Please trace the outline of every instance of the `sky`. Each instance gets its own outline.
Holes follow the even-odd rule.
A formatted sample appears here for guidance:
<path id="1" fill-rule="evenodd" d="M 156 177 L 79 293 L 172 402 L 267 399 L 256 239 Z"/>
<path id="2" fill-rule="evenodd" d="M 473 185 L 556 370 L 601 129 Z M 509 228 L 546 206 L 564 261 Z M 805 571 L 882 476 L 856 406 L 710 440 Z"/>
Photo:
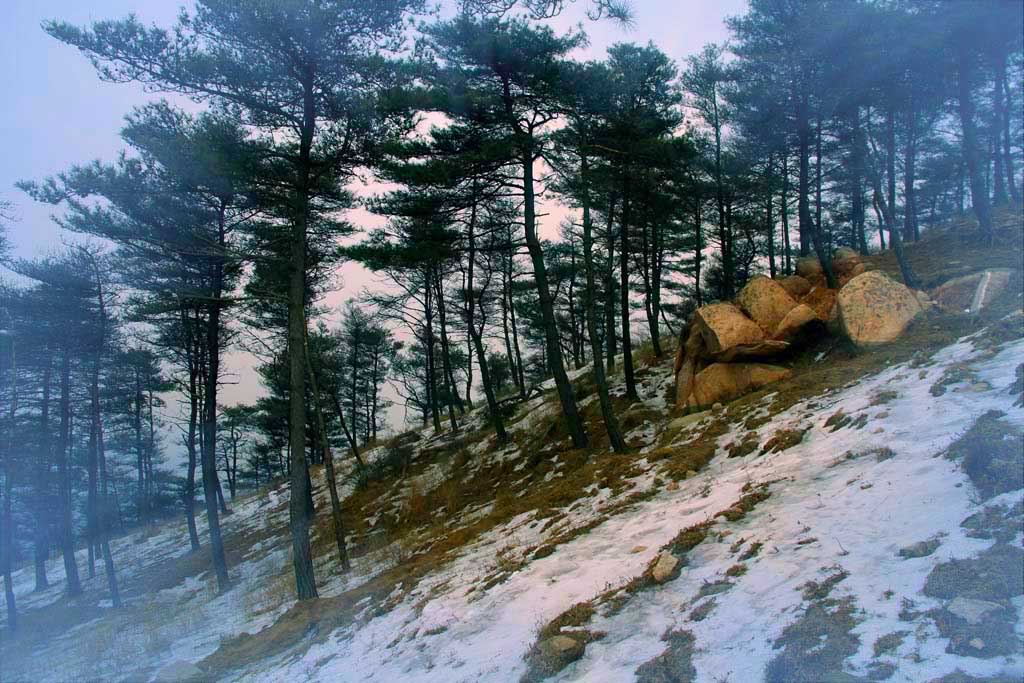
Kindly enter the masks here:
<path id="1" fill-rule="evenodd" d="M 47 19 L 58 19 L 81 25 L 100 20 L 121 18 L 133 12 L 142 22 L 171 26 L 182 3 L 174 0 L 5 0 L 4 21 L 0 25 L 0 90 L 10 99 L 0 109 L 0 137 L 5 153 L 0 158 L 0 198 L 13 202 L 17 220 L 9 229 L 16 256 L 29 258 L 44 255 L 69 238 L 51 221 L 52 207 L 35 203 L 13 185 L 21 179 L 41 180 L 71 166 L 97 159 L 111 161 L 124 146 L 118 135 L 126 112 L 159 96 L 133 84 L 101 83 L 85 56 L 47 36 L 39 25 Z M 556 30 L 565 30 L 581 22 L 591 41 L 576 57 L 582 59 L 601 59 L 609 45 L 619 42 L 654 43 L 683 67 L 687 56 L 697 53 L 707 42 L 722 42 L 728 37 L 723 18 L 744 13 L 747 0 L 634 0 L 635 23 L 630 30 L 610 22 L 587 22 L 584 13 L 587 0 L 576 0 L 552 23 Z M 226 359 L 230 375 L 223 393 L 226 404 L 252 401 L 260 391 L 251 356 L 236 354 Z M 345 265 L 340 275 L 343 288 L 327 300 L 336 306 L 373 284 L 373 277 L 356 265 Z M 561 213 L 551 206 L 540 233 L 555 236 Z M 390 419 L 402 419 L 399 410 Z"/>

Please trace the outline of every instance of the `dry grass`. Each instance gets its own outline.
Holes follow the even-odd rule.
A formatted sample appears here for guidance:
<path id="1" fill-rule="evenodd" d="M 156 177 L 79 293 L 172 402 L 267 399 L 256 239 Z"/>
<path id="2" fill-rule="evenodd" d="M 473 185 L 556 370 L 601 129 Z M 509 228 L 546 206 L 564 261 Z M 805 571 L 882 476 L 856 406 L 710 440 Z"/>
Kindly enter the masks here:
<path id="1" fill-rule="evenodd" d="M 762 454 L 781 452 L 793 447 L 801 443 L 806 432 L 808 431 L 809 427 L 801 429 L 786 429 L 778 430 L 765 444 L 762 450 Z"/>

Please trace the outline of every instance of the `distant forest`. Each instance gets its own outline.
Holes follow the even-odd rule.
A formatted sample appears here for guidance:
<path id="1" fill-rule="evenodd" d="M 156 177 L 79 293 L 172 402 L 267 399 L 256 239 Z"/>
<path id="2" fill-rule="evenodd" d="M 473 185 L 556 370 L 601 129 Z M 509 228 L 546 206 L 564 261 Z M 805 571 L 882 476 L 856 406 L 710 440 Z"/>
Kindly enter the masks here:
<path id="1" fill-rule="evenodd" d="M 88 574 L 102 562 L 114 605 L 119 603 L 110 536 L 170 516 L 185 515 L 192 549 L 200 549 L 196 515 L 208 521 L 210 562 L 221 588 L 230 582 L 219 522 L 238 493 L 282 478 L 290 481 L 290 525 L 297 598 L 318 597 L 310 549 L 311 465 L 324 465 L 339 560 L 348 565 L 334 457 L 353 457 L 356 477 L 369 478 L 380 465 L 361 456 L 387 426 L 385 385 L 391 382 L 413 423 L 456 431 L 469 410 L 483 402 L 498 444 L 507 440 L 503 416 L 546 378 L 554 378 L 566 432 L 578 449 L 590 443 L 568 372 L 591 366 L 609 442 L 620 453 L 627 448 L 608 393 L 606 372 L 622 370 L 628 398 L 636 398 L 634 355 L 648 341 L 656 357 L 675 351 L 676 338 L 697 306 L 733 297 L 754 274 L 789 275 L 799 257 L 816 256 L 833 287 L 833 250 L 894 251 L 907 286 L 919 285 L 902 249 L 952 217 L 963 217 L 964 238 L 992 242 L 995 211 L 1020 210 L 1024 161 L 1024 4 L 1015 1 L 861 0 L 751 0 L 747 14 L 729 19 L 730 39 L 677 63 L 653 44 L 618 43 L 599 61 L 579 61 L 585 26 L 562 34 L 549 27 L 565 0 L 462 0 L 452 19 L 430 14 L 423 0 L 199 0 L 171 27 L 145 26 L 132 17 L 80 27 L 54 20 L 42 29 L 91 60 L 101 81 L 133 83 L 198 104 L 186 111 L 162 99 L 125 114 L 123 154 L 18 184 L 32 199 L 54 205 L 69 245 L 42 259 L 14 259 L 0 231 L 0 259 L 20 279 L 0 285 L 0 448 L 2 455 L 2 562 L 10 626 L 16 622 L 11 566 L 34 561 L 38 588 L 48 586 L 45 561 L 55 549 L 63 553 L 68 594 L 81 592 L 74 548 L 88 547 Z M 250 405 L 222 406 L 223 357 L 238 348 L 258 356 L 266 396 Z M 323 304 L 346 260 L 377 273 L 388 286 L 352 298 L 339 313 Z M 592 21 L 631 23 L 630 7 L 615 0 L 580 0 Z M 172 427 L 188 460 L 183 472 L 162 465 L 169 456 L 158 435 L 175 413 Z M 538 215 L 556 204 L 568 209 L 557 239 L 541 239 Z M 366 230 L 353 221 L 357 207 L 384 218 L 381 229 Z M 0 223 L 11 229 L 9 205 L 3 205 Z"/>

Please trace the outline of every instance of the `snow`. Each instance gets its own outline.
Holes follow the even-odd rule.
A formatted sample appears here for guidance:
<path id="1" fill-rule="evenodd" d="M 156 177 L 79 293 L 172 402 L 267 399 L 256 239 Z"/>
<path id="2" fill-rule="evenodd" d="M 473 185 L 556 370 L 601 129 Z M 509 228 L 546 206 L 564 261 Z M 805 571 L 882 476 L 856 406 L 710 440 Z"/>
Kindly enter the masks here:
<path id="1" fill-rule="evenodd" d="M 395 588 L 391 609 L 374 617 L 366 603 L 365 616 L 301 650 L 250 663 L 227 678 L 238 681 L 515 681 L 525 672 L 524 655 L 535 641 L 539 628 L 577 602 L 589 601 L 639 575 L 680 530 L 708 520 L 737 501 L 747 485 L 767 483 L 771 496 L 736 523 L 719 518 L 706 540 L 689 552 L 679 577 L 631 596 L 614 614 L 603 605 L 585 628 L 607 634 L 587 646 L 584 656 L 554 678 L 561 681 L 629 681 L 639 666 L 664 651 L 666 630 L 687 629 L 696 637 L 693 659 L 698 681 L 758 681 L 777 652 L 772 644 L 807 608 L 801 587 L 842 570 L 849 575 L 835 586 L 831 596 L 856 602 L 860 648 L 843 666 L 852 674 L 865 676 L 877 637 L 899 631 L 911 632 L 897 650 L 880 658 L 898 667 L 891 681 L 924 681 L 959 669 L 971 675 L 1024 675 L 1021 657 L 972 658 L 946 653 L 946 643 L 924 612 L 943 603 L 921 594 L 927 574 L 939 563 L 978 555 L 993 541 L 967 537 L 959 522 L 984 507 L 958 464 L 940 456 L 983 412 L 999 408 L 1016 428 L 1024 430 L 1024 410 L 1014 407 L 1007 389 L 1024 354 L 1024 340 L 1007 345 L 994 355 L 977 348 L 969 337 L 940 351 L 927 368 L 898 365 L 825 394 L 808 398 L 775 415 L 755 431 L 761 445 L 782 429 L 807 429 L 802 442 L 780 453 L 725 458 L 724 448 L 748 434 L 738 423 L 718 440 L 719 455 L 699 474 L 670 491 L 658 476 L 659 463 L 638 460 L 639 473 L 618 493 L 595 485 L 551 522 L 528 511 L 483 534 L 410 588 Z M 232 573 L 237 588 L 215 597 L 208 572 L 147 597 L 149 610 L 175 610 L 192 616 L 159 652 L 145 654 L 154 669 L 174 660 L 197 661 L 214 650 L 222 638 L 267 627 L 293 603 L 260 592 L 267 583 L 287 574 L 290 550 L 279 537 L 255 543 Z M 114 549 L 121 571 L 134 576 L 182 553 L 180 524 L 142 541 L 125 540 Z M 269 499 L 245 501 L 225 521 L 226 533 L 251 533 L 281 525 L 287 506 L 287 490 L 278 490 Z M 688 620 L 702 584 L 725 579 L 725 572 L 752 543 L 764 544 L 702 622 Z M 387 549 L 359 558 L 351 575 L 325 575 L 321 595 L 339 595 L 381 571 Z M 656 365 L 641 377 L 641 410 L 663 411 L 672 368 Z M 987 389 L 951 385 L 941 397 L 928 391 L 947 366 L 968 363 Z M 531 399 L 510 431 L 535 430 L 556 408 L 553 395 Z M 35 610 L 60 597 L 60 586 L 32 596 L 30 567 L 14 575 L 21 607 Z M 589 532 L 573 537 L 540 560 L 524 554 L 572 530 L 600 521 Z M 898 549 L 934 537 L 942 543 L 933 555 L 903 560 Z M 494 454 L 491 438 L 469 447 L 475 458 L 515 459 L 521 456 L 512 446 Z M 867 414 L 867 425 L 833 430 L 824 423 L 839 410 L 854 418 Z M 659 425 L 643 423 L 628 435 L 654 449 Z M 73 659 L 44 673 L 55 679 L 81 677 Z M 673 442 L 691 440 L 713 416 L 709 415 L 689 423 Z M 444 478 L 442 468 L 427 468 L 416 484 L 422 488 Z M 898 618 L 904 597 L 922 614 L 909 623 Z M 58 653 L 72 636 L 70 631 L 35 654 Z M 1015 504 L 1024 494 L 1016 490 L 984 504 Z M 141 635 L 127 634 L 118 647 L 138 652 Z M 769 416 L 772 394 L 751 408 L 752 415 Z M 467 511 L 463 523 L 490 513 L 490 505 Z M 886 405 L 870 405 L 881 390 L 897 393 Z M 416 441 L 415 450 L 438 446 L 442 435 Z M 1024 600 L 1017 599 L 1018 631 L 1024 633 Z M 505 566 L 505 579 L 487 589 L 483 585 Z M 466 417 L 467 424 L 483 423 L 479 409 Z M 652 493 L 640 502 L 624 504 L 636 492 Z M 875 457 L 881 448 L 892 449 L 894 458 Z M 90 583 L 100 596 L 102 572 Z M 111 675 L 112 667 L 90 675 Z"/>

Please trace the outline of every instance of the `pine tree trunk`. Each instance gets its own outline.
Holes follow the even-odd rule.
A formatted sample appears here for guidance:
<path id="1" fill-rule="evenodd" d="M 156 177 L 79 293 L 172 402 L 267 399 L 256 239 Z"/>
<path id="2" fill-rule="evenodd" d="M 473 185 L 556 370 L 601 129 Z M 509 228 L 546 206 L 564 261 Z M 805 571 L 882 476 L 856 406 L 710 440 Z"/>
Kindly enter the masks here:
<path id="1" fill-rule="evenodd" d="M 975 104 L 973 98 L 973 83 L 976 69 L 971 60 L 966 44 L 958 44 L 957 69 L 958 104 L 963 136 L 962 143 L 974 213 L 978 221 L 979 232 L 983 241 L 990 244 L 994 238 L 990 206 L 981 165 L 977 128 L 975 120 Z"/>
<path id="2" fill-rule="evenodd" d="M 49 414 L 51 398 L 52 352 L 48 347 L 44 359 L 43 392 L 40 410 L 40 427 L 41 449 L 36 483 L 38 499 L 43 500 L 43 494 L 49 492 L 50 468 L 52 453 Z M 36 525 L 34 543 L 35 591 L 42 591 L 49 587 L 45 561 L 49 558 L 49 531 L 48 516 L 49 510 L 40 506 L 36 513 L 35 521 Z"/>
<path id="3" fill-rule="evenodd" d="M 852 188 L 852 228 L 854 232 L 852 242 L 864 256 L 868 254 L 868 247 L 865 232 L 865 221 L 864 186 L 866 146 L 861 120 L 861 114 L 860 107 L 855 107 L 852 113 L 851 152 L 851 173 L 853 177 Z"/>
<path id="4" fill-rule="evenodd" d="M 789 209 L 788 198 L 789 190 L 788 151 L 783 153 L 782 170 L 782 184 L 780 202 L 782 217 L 782 232 L 784 255 L 784 271 L 787 276 L 793 273 L 791 239 L 789 225 Z"/>
<path id="5" fill-rule="evenodd" d="M 445 303 L 443 297 L 443 291 L 440 273 L 435 272 L 434 283 L 440 329 L 440 341 L 442 356 L 442 366 L 443 380 L 447 397 L 447 407 L 452 430 L 458 430 L 458 425 L 455 415 L 455 404 L 457 404 L 461 412 L 465 413 L 452 371 L 447 333 Z"/>
<path id="6" fill-rule="evenodd" d="M 306 318 L 305 310 L 307 227 L 309 219 L 310 179 L 312 165 L 311 152 L 316 122 L 313 83 L 311 79 L 304 83 L 304 116 L 300 133 L 299 163 L 297 168 L 298 182 L 290 240 L 288 304 L 289 402 L 289 446 L 291 491 L 289 509 L 289 520 L 292 539 L 292 558 L 298 600 L 318 598 L 309 535 L 310 519 L 307 507 L 309 483 L 305 449 L 306 442 L 305 385 L 306 366 L 304 349 Z"/>
<path id="7" fill-rule="evenodd" d="M 629 223 L 631 216 L 631 198 L 629 194 L 629 182 L 627 177 L 625 190 L 623 196 L 623 207 L 620 222 L 619 277 L 619 312 L 621 327 L 621 343 L 623 355 L 623 371 L 626 388 L 626 398 L 630 401 L 637 401 L 638 397 L 635 383 L 633 359 L 632 355 L 631 320 L 629 302 L 629 273 L 628 269 L 630 249 L 629 236 Z"/>
<path id="8" fill-rule="evenodd" d="M 476 353 L 491 422 L 495 431 L 497 442 L 502 445 L 507 443 L 508 439 L 500 409 L 498 405 L 492 383 L 485 351 L 482 340 L 482 332 L 485 327 L 484 311 L 481 303 L 481 327 L 477 328 L 476 317 L 477 299 L 475 291 L 474 271 L 476 255 L 476 246 L 475 239 L 478 201 L 477 203 L 478 188 L 475 180 L 473 186 L 473 199 L 470 209 L 468 229 L 467 280 L 466 286 L 467 298 L 467 330 Z"/>
<path id="9" fill-rule="evenodd" d="M 514 385 L 518 388 L 521 397 L 523 396 L 524 388 L 521 384 L 516 361 L 513 352 L 510 333 L 509 316 L 509 310 L 510 284 L 504 264 L 502 270 L 502 292 L 501 303 L 502 323 L 506 355 Z"/>
<path id="10" fill-rule="evenodd" d="M 15 423 L 18 401 L 17 365 L 15 343 L 11 335 L 8 368 L 10 379 L 10 402 L 6 422 L 6 436 L 3 455 L 4 475 L 4 485 L 1 527 L 2 540 L 0 544 L 1 562 L 4 581 L 8 631 L 12 633 L 17 631 L 18 617 L 12 577 L 12 569 L 14 545 L 13 540 L 14 529 L 12 511 L 13 479 L 14 475 L 13 454 L 15 439 Z M 0 381 L 4 373 L 0 370 Z"/>
<path id="11" fill-rule="evenodd" d="M 720 122 L 716 87 L 712 94 L 712 125 L 714 133 L 715 151 L 715 163 L 714 172 L 716 192 L 716 202 L 718 213 L 719 238 L 721 250 L 725 295 L 727 299 L 731 299 L 735 293 L 735 271 L 731 240 L 726 218 L 722 161 L 721 122 Z"/>
<path id="12" fill-rule="evenodd" d="M 798 183 L 799 256 L 804 258 L 810 254 L 810 240 L 813 229 L 809 203 L 809 194 L 810 182 L 809 177 L 810 129 L 808 117 L 806 110 L 806 96 L 798 100 L 796 116 L 799 148 L 798 155 L 799 168 Z"/>
<path id="13" fill-rule="evenodd" d="M 828 286 L 834 289 L 838 286 L 831 262 L 830 253 L 826 250 L 821 238 L 820 227 L 815 225 L 810 213 L 809 202 L 809 153 L 811 129 L 807 112 L 806 97 L 800 101 L 797 110 L 797 127 L 799 143 L 799 161 L 800 165 L 799 174 L 798 206 L 801 236 L 801 256 L 805 256 L 803 240 L 805 235 L 809 237 L 825 273 Z"/>
<path id="14" fill-rule="evenodd" d="M 75 555 L 74 533 L 72 517 L 72 488 L 68 460 L 71 447 L 70 363 L 70 356 L 67 343 L 62 349 L 60 413 L 60 442 L 58 450 L 57 466 L 60 490 L 61 536 L 61 547 L 66 580 L 68 597 L 77 597 L 82 591 Z"/>
<path id="15" fill-rule="evenodd" d="M 777 271 L 776 268 L 775 245 L 775 229 L 773 219 L 773 204 L 772 181 L 773 154 L 769 152 L 766 169 L 766 231 L 768 239 L 768 246 L 769 274 L 771 278 L 775 279 Z"/>
<path id="16" fill-rule="evenodd" d="M 837 287 L 838 283 L 833 283 L 835 277 L 828 275 L 831 268 L 831 261 L 832 247 L 830 234 L 827 245 L 825 241 L 824 226 L 822 219 L 822 165 L 823 161 L 822 148 L 822 123 L 820 113 L 816 118 L 815 143 L 815 153 L 816 157 L 815 170 L 815 218 L 812 236 L 816 238 L 812 241 L 826 271 L 826 277 L 829 281 L 831 287 Z"/>
<path id="17" fill-rule="evenodd" d="M 99 334 L 94 362 L 91 389 L 91 422 L 89 446 L 90 469 L 98 467 L 100 479 L 101 495 L 94 504 L 94 533 L 98 539 L 113 607 L 121 607 L 118 586 L 108 540 L 111 514 L 107 488 L 108 482 L 106 466 L 99 383 L 106 342 L 107 315 L 105 294 L 98 265 L 91 253 L 83 249 L 88 256 L 93 269 L 97 290 Z"/>
<path id="18" fill-rule="evenodd" d="M 355 438 L 350 430 L 344 417 L 344 411 L 341 404 L 341 400 L 336 392 L 329 392 L 331 396 L 338 418 L 353 456 L 360 468 L 365 468 L 365 463 L 361 457 Z"/>
<path id="19" fill-rule="evenodd" d="M 142 406 L 143 396 L 139 369 L 135 367 L 134 372 L 135 377 L 134 424 L 137 476 L 137 511 L 140 523 L 145 523 L 148 517 L 145 493 L 145 467 L 142 437 Z"/>
<path id="20" fill-rule="evenodd" d="M 195 515 L 195 480 L 197 461 L 198 393 L 197 380 L 198 370 L 193 366 L 190 370 L 189 389 L 190 413 L 188 431 L 186 438 L 186 447 L 188 455 L 188 462 L 184 496 L 184 504 L 191 549 L 192 552 L 198 551 L 201 546 L 198 536 Z"/>
<path id="21" fill-rule="evenodd" d="M 604 330 L 607 361 L 607 372 L 611 373 L 614 369 L 617 350 L 615 315 L 616 303 L 614 290 L 615 286 L 614 278 L 615 250 L 615 242 L 614 219 L 616 198 L 613 192 L 609 201 L 609 207 L 607 219 L 606 243 L 607 258 L 604 276 L 604 292 L 605 298 L 604 305 L 605 325 Z"/>
<path id="22" fill-rule="evenodd" d="M 1003 109 L 1003 90 L 998 65 L 993 85 L 992 98 L 993 109 L 991 122 L 992 156 L 992 161 L 994 169 L 994 183 L 993 206 L 1006 206 L 1009 202 L 1009 196 L 1007 192 L 1005 172 L 1005 158 L 1002 152 L 1002 136 L 1003 122 L 1005 117 Z M 1013 181 L 1011 176 L 1010 182 L 1012 186 Z"/>
<path id="23" fill-rule="evenodd" d="M 917 152 L 916 135 L 917 114 L 912 94 L 907 114 L 906 131 L 907 138 L 904 155 L 904 222 L 902 239 L 908 241 L 917 241 L 919 234 L 917 218 L 917 206 L 915 185 L 916 175 L 916 156 Z"/>
<path id="24" fill-rule="evenodd" d="M 1021 206 L 1021 190 L 1018 189 L 1011 148 L 1011 135 L 1010 131 L 1011 115 L 1013 111 L 1012 94 L 1008 84 L 1006 57 L 1004 53 L 997 67 L 996 75 L 1000 85 L 1000 93 L 1005 99 L 1002 109 L 1002 142 L 1007 184 L 1012 202 L 1015 206 Z"/>
<path id="25" fill-rule="evenodd" d="M 533 164 L 535 159 L 532 137 L 523 146 L 522 166 L 524 199 L 524 222 L 526 242 L 533 266 L 545 332 L 548 361 L 553 374 L 564 418 L 574 447 L 582 448 L 587 446 L 588 440 L 577 407 L 572 387 L 565 371 L 547 277 L 542 248 L 536 232 L 535 203 L 533 171 Z"/>
<path id="26" fill-rule="evenodd" d="M 222 201 L 219 208 L 217 252 L 212 265 L 211 300 L 208 307 L 208 316 L 206 327 L 206 345 L 207 369 L 203 394 L 204 406 L 202 413 L 204 417 L 201 462 L 205 504 L 210 536 L 211 559 L 219 590 L 224 591 L 230 586 L 220 524 L 219 504 L 222 512 L 226 510 L 219 484 L 216 461 L 217 427 L 217 402 L 220 360 L 221 306 L 226 248 L 225 221 L 225 205 Z"/>
<path id="27" fill-rule="evenodd" d="M 602 414 L 611 447 L 617 453 L 625 453 L 627 449 L 609 394 L 602 355 L 601 341 L 597 334 L 596 285 L 595 266 L 593 256 L 593 234 L 589 195 L 589 173 L 588 159 L 584 154 L 581 158 L 581 176 L 583 187 L 582 209 L 583 213 L 583 245 L 586 280 L 585 300 L 587 329 L 593 361 L 593 375 L 598 394 Z"/>
<path id="28" fill-rule="evenodd" d="M 112 508 L 116 510 L 116 499 L 112 506 L 108 494 L 108 478 L 106 469 L 105 448 L 102 422 L 99 412 L 98 390 L 97 389 L 94 416 L 98 459 L 100 470 L 101 494 L 101 504 L 99 522 L 99 530 L 101 550 L 104 563 L 104 570 L 113 607 L 117 608 L 121 606 L 118 584 L 109 543 L 111 512 Z"/>
<path id="29" fill-rule="evenodd" d="M 699 196 L 694 198 L 694 234 L 695 238 L 694 251 L 694 281 L 695 301 L 698 308 L 703 305 L 703 300 L 701 282 L 701 269 L 703 258 L 703 253 L 704 246 L 702 222 L 702 200 Z"/>
<path id="30" fill-rule="evenodd" d="M 430 406 L 432 419 L 435 433 L 441 433 L 441 423 L 439 403 L 437 395 L 435 340 L 433 326 L 433 295 L 432 278 L 429 268 L 424 271 L 424 300 L 426 336 L 425 344 L 427 384 L 427 399 Z"/>
<path id="31" fill-rule="evenodd" d="M 321 397 L 308 346 L 308 326 L 305 351 L 310 388 L 314 401 L 315 418 L 324 460 L 326 478 L 330 496 L 333 528 L 340 565 L 343 571 L 347 571 L 351 568 L 345 540 L 345 531 L 340 501 L 337 488 L 336 477 L 333 458 L 323 416 Z"/>

